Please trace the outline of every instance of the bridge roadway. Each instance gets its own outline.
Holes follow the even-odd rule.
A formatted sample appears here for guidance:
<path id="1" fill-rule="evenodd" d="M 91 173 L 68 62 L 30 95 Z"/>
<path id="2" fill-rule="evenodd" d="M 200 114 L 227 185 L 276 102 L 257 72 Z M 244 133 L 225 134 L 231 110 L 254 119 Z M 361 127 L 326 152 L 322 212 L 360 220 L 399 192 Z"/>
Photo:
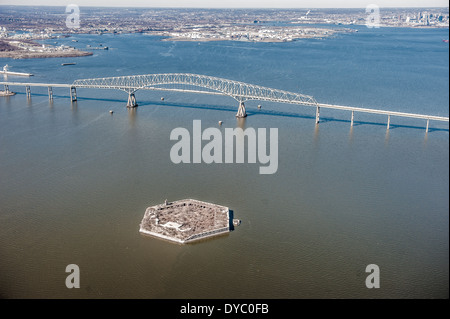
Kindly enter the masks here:
<path id="1" fill-rule="evenodd" d="M 250 100 L 267 101 L 311 106 L 316 108 L 316 125 L 320 121 L 320 108 L 343 110 L 351 112 L 351 125 L 353 126 L 355 112 L 387 115 L 387 129 L 389 129 L 391 116 L 426 120 L 426 131 L 428 132 L 430 120 L 436 121 L 449 122 L 448 117 L 400 112 L 366 108 L 355 107 L 318 103 L 312 96 L 264 87 L 231 80 L 202 75 L 190 74 L 170 73 L 166 74 L 155 74 L 87 79 L 76 80 L 72 84 L 15 82 L 3 81 L 0 85 L 4 85 L 6 93 L 10 92 L 9 86 L 25 86 L 27 97 L 31 96 L 31 87 L 48 87 L 49 99 L 53 98 L 53 88 L 69 88 L 71 101 L 77 101 L 76 88 L 120 89 L 128 93 L 127 107 L 136 107 L 137 103 L 134 93 L 138 90 L 149 90 L 170 91 L 230 96 L 239 102 L 237 117 L 247 117 L 244 102 Z M 180 85 L 184 88 L 175 88 L 159 87 L 159 85 Z M 192 87 L 206 89 L 206 90 L 193 89 Z"/>

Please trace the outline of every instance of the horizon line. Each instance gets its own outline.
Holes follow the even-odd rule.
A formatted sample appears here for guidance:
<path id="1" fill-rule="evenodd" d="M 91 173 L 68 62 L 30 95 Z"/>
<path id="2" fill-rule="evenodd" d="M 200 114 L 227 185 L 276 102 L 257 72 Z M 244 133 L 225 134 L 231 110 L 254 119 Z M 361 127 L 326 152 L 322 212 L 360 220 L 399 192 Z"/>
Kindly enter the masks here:
<path id="1" fill-rule="evenodd" d="M 106 8 L 136 8 L 159 9 L 365 9 L 367 6 L 357 7 L 210 7 L 194 6 L 190 7 L 182 6 L 156 6 L 152 7 L 148 6 L 134 6 L 114 5 L 110 6 L 94 5 L 80 5 L 79 7 Z M 449 9 L 449 6 L 433 6 L 429 7 L 423 6 L 380 6 L 380 8 L 400 9 L 417 8 L 424 8 L 428 9 L 441 8 L 445 8 Z M 67 7 L 64 5 L 56 5 L 42 4 L 38 5 L 30 4 L 0 4 L 0 6 L 27 7 Z"/>

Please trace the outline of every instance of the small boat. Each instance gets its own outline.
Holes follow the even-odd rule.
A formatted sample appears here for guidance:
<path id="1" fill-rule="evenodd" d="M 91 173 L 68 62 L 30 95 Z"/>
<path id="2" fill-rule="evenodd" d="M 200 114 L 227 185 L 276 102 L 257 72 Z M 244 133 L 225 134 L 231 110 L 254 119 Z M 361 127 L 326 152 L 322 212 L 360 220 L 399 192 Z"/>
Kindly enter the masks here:
<path id="1" fill-rule="evenodd" d="M 72 62 L 70 63 L 63 63 L 60 65 L 64 66 L 71 65 L 76 65 L 76 63 Z"/>

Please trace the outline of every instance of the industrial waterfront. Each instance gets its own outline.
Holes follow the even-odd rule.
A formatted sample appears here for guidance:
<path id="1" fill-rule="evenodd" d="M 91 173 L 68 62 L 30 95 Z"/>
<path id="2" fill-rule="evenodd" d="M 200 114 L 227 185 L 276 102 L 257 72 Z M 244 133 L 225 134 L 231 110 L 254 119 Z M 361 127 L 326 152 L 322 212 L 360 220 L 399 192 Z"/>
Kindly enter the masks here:
<path id="1" fill-rule="evenodd" d="M 321 108 L 320 125 L 315 124 L 315 108 L 278 103 L 250 101 L 246 103 L 247 118 L 236 120 L 237 102 L 225 96 L 143 90 L 136 93 L 138 108 L 127 108 L 124 92 L 113 90 L 77 89 L 77 101 L 71 103 L 67 87 L 53 89 L 53 100 L 49 99 L 47 88 L 32 88 L 31 98 L 27 98 L 24 87 L 13 96 L 0 98 L 0 297 L 23 298 L 448 298 L 448 214 L 449 170 L 448 123 L 435 122 L 426 133 L 424 119 L 393 118 L 387 131 L 385 115 L 359 114 L 352 125 L 347 112 Z M 63 58 L 23 60 L 0 59 L 0 65 L 10 64 L 11 69 L 35 74 L 25 80 L 40 83 L 69 83 L 81 79 L 138 74 L 181 73 L 202 74 L 311 95 L 323 103 L 448 117 L 448 56 L 448 29 L 359 28 L 359 32 L 343 33 L 324 39 L 306 39 L 285 43 L 161 41 L 161 37 L 142 34 L 76 35 L 76 47 L 107 45 L 111 50 L 96 50 L 92 56 L 71 58 L 77 64 L 65 68 Z M 277 174 L 261 175 L 253 164 L 175 164 L 170 161 L 170 132 L 176 127 L 189 127 L 196 118 L 206 127 L 279 128 L 279 164 Z M 242 222 L 237 231 L 184 246 L 140 235 L 139 226 L 146 208 L 168 199 L 194 198 L 228 207 Z M 81 272 L 81 288 L 69 290 L 64 284 L 67 264 L 78 264 Z M 381 269 L 381 289 L 367 289 L 365 267 L 376 263 Z M 8 76 L 7 81 L 25 81 Z"/>

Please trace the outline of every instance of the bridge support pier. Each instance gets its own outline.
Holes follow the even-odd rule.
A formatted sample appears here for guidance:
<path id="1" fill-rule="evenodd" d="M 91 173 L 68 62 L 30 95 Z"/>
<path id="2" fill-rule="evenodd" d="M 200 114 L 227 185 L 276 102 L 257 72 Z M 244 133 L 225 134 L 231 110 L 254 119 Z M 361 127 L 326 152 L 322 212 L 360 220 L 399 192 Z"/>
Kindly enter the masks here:
<path id="1" fill-rule="evenodd" d="M 240 101 L 239 104 L 238 113 L 237 111 L 236 117 L 241 118 L 243 118 L 247 116 L 245 107 L 244 102 Z"/>
<path id="2" fill-rule="evenodd" d="M 27 98 L 31 98 L 31 91 L 30 86 L 26 86 L 26 94 Z"/>
<path id="3" fill-rule="evenodd" d="M 351 114 L 351 126 L 353 126 L 354 120 L 354 111 L 352 111 Z"/>
<path id="4" fill-rule="evenodd" d="M 320 107 L 317 106 L 316 111 L 316 117 L 315 124 L 318 124 L 320 119 Z"/>
<path id="5" fill-rule="evenodd" d="M 136 101 L 135 94 L 133 93 L 129 93 L 127 104 L 128 109 L 129 108 L 133 108 L 138 106 L 137 102 Z"/>
<path id="6" fill-rule="evenodd" d="M 427 119 L 426 128 L 426 133 L 428 133 L 429 129 L 429 119 Z"/>
<path id="7" fill-rule="evenodd" d="M 390 128 L 390 115 L 388 115 L 387 129 L 388 131 Z"/>
<path id="8" fill-rule="evenodd" d="M 71 87 L 70 90 L 70 94 L 71 102 L 77 101 L 77 96 L 76 89 L 75 87 Z"/>
<path id="9" fill-rule="evenodd" d="M 53 100 L 53 96 L 52 87 L 49 86 L 48 89 L 49 100 Z"/>

